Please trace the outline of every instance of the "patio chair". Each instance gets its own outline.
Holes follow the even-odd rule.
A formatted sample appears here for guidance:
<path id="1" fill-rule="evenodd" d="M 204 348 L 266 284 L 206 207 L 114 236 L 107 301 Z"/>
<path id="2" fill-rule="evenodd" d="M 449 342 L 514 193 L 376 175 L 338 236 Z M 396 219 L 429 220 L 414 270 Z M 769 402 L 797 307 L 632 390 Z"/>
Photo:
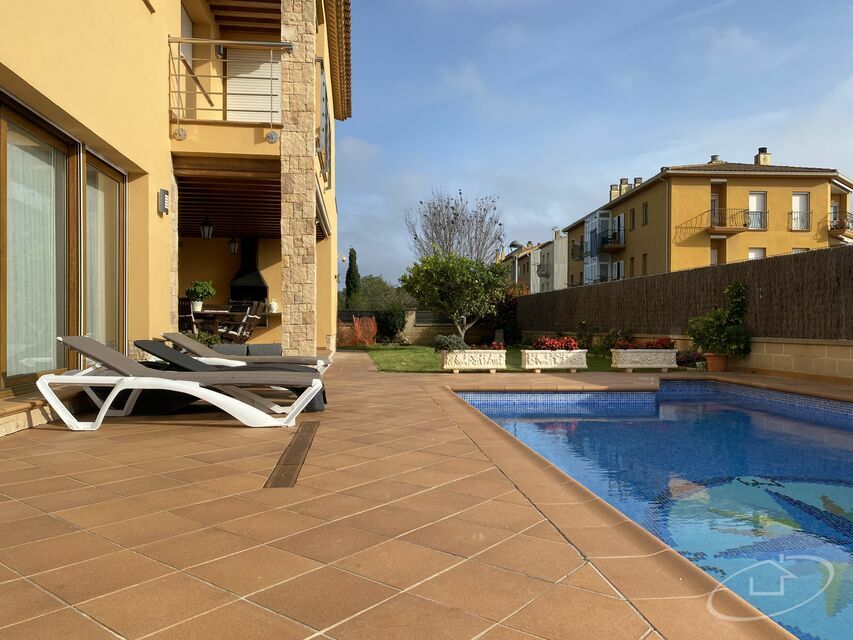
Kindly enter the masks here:
<path id="1" fill-rule="evenodd" d="M 152 389 L 180 393 L 208 402 L 250 427 L 273 427 L 294 426 L 297 417 L 318 393 L 322 392 L 323 385 L 318 374 L 306 374 L 281 371 L 246 371 L 184 372 L 155 369 L 130 359 L 94 339 L 83 336 L 68 336 L 56 338 L 67 348 L 78 352 L 110 371 L 96 373 L 92 370 L 62 374 L 47 374 L 38 379 L 37 386 L 47 402 L 70 430 L 94 430 L 98 429 L 118 396 L 130 389 L 131 395 L 126 404 L 130 404 L 129 412 L 142 391 Z M 76 419 L 57 397 L 52 386 L 74 386 L 83 388 L 106 387 L 111 389 L 92 422 L 83 422 Z M 243 388 L 248 386 L 264 386 L 274 389 L 289 388 L 304 389 L 291 405 L 284 407 Z M 269 415 L 269 410 L 282 416 Z"/>
<path id="2" fill-rule="evenodd" d="M 220 366 L 208 364 L 179 351 L 158 340 L 137 340 L 133 342 L 136 347 L 169 365 L 170 370 L 197 372 L 203 373 L 207 372 L 228 371 L 233 372 L 282 371 L 292 373 L 301 373 L 315 377 L 319 374 L 316 369 L 303 365 L 282 363 L 250 364 L 242 363 L 236 367 L 232 365 Z M 323 411 L 326 403 L 325 386 L 322 393 L 315 396 L 305 410 L 309 412 Z M 285 385 L 287 390 L 299 395 L 303 392 L 303 388 Z"/>
<path id="3" fill-rule="evenodd" d="M 199 358 L 206 364 L 239 366 L 239 363 L 255 364 L 268 363 L 278 363 L 301 364 L 315 368 L 322 373 L 331 365 L 331 361 L 323 358 L 299 356 L 269 355 L 258 356 L 246 355 L 233 355 L 221 353 L 183 334 L 170 332 L 161 334 L 166 339 L 176 346 Z"/>
<path id="4" fill-rule="evenodd" d="M 242 318 L 238 323 L 222 326 L 221 322 L 218 331 L 221 340 L 231 343 L 243 344 L 250 338 L 260 319 L 258 302 L 253 302 L 246 310 Z"/>
<path id="5" fill-rule="evenodd" d="M 178 323 L 179 331 L 192 333 L 194 335 L 198 335 L 200 323 L 202 322 L 194 317 L 191 301 L 187 298 L 178 298 Z"/>

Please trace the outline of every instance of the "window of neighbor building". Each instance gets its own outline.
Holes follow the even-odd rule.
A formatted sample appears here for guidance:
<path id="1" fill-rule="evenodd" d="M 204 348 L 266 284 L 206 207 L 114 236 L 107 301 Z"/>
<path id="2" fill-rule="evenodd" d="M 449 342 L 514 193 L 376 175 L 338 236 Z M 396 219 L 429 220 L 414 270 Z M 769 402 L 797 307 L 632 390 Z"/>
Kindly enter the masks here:
<path id="1" fill-rule="evenodd" d="M 611 280 L 620 280 L 624 278 L 624 260 L 620 260 L 612 263 L 611 268 Z"/>
<path id="2" fill-rule="evenodd" d="M 766 257 L 766 248 L 760 247 L 750 247 L 748 250 L 748 259 L 752 260 L 764 258 Z"/>
<path id="3" fill-rule="evenodd" d="M 630 256 L 629 261 L 629 277 L 634 277 L 635 275 L 635 258 Z"/>
<path id="4" fill-rule="evenodd" d="M 648 255 L 649 254 L 645 253 L 641 255 L 641 263 L 642 275 L 648 275 Z"/>
<path id="5" fill-rule="evenodd" d="M 800 248 L 794 247 L 796 248 L 792 248 L 792 253 L 804 253 L 809 251 L 809 249 L 807 248 Z"/>
<path id="6" fill-rule="evenodd" d="M 629 229 L 633 231 L 636 227 L 635 210 L 635 208 L 631 208 L 629 211 Z"/>
<path id="7" fill-rule="evenodd" d="M 647 225 L 649 221 L 648 206 L 648 202 L 644 202 L 642 205 L 642 210 L 641 225 Z"/>
<path id="8" fill-rule="evenodd" d="M 794 231 L 804 231 L 810 229 L 810 195 L 808 192 L 792 193 L 792 203 L 790 223 L 790 229 Z"/>

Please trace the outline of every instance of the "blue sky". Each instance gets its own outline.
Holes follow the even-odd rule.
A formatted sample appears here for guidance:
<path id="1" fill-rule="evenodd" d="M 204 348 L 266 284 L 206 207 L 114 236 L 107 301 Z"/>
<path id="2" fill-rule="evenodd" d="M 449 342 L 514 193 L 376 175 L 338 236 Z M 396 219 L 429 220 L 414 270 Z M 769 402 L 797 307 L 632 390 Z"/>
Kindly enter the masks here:
<path id="1" fill-rule="evenodd" d="M 402 217 L 434 188 L 499 195 L 509 240 L 545 240 L 554 226 L 565 226 L 606 201 L 609 184 L 622 177 L 651 176 L 663 165 L 706 161 L 713 152 L 730 161 L 751 161 L 758 145 L 770 147 L 775 163 L 833 167 L 853 175 L 853 2 L 836 0 L 664 0 L 583 2 L 572 0 L 354 0 L 352 9 L 353 119 L 338 124 L 337 169 L 341 252 L 352 246 L 358 250 L 360 273 L 382 275 L 393 283 L 412 260 Z"/>

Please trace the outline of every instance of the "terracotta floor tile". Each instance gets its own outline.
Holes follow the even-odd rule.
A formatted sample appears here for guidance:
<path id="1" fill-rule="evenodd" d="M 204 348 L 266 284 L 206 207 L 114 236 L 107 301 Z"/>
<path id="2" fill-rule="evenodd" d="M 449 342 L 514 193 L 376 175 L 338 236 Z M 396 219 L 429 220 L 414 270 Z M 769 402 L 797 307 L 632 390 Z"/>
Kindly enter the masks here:
<path id="1" fill-rule="evenodd" d="M 24 575 L 28 575 L 87 560 L 121 550 L 117 545 L 102 538 L 85 531 L 79 531 L 74 533 L 0 550 L 0 561 Z"/>
<path id="2" fill-rule="evenodd" d="M 672 549 L 658 554 L 636 558 L 598 559 L 594 561 L 596 566 L 614 585 L 621 593 L 630 599 L 641 598 L 663 598 L 695 596 L 710 593 L 718 587 L 718 582 L 703 572 L 695 572 L 695 565 Z"/>
<path id="3" fill-rule="evenodd" d="M 558 529 L 570 528 L 591 527 L 599 528 L 612 526 L 628 520 L 624 515 L 614 509 L 602 500 L 598 499 L 590 502 L 562 505 L 550 505 L 542 507 L 548 518 Z"/>
<path id="4" fill-rule="evenodd" d="M 8 485 L 57 477 L 56 473 L 48 470 L 27 466 L 16 469 L 5 471 L 0 471 L 0 487 L 4 487 Z"/>
<path id="5" fill-rule="evenodd" d="M 130 639 L 138 638 L 190 618 L 224 604 L 233 599 L 231 595 L 183 574 L 177 573 L 86 602 L 78 607 L 85 613 Z"/>
<path id="6" fill-rule="evenodd" d="M 128 466 L 114 466 L 96 470 L 69 474 L 72 478 L 90 485 L 101 485 L 114 482 L 136 478 L 148 475 L 147 471 Z"/>
<path id="7" fill-rule="evenodd" d="M 307 529 L 311 529 L 324 523 L 325 521 L 317 518 L 283 509 L 274 509 L 220 524 L 216 527 L 259 542 L 269 542 Z"/>
<path id="8" fill-rule="evenodd" d="M 389 541 L 362 551 L 337 563 L 338 566 L 352 572 L 399 589 L 405 589 L 459 562 L 460 558 L 432 549 L 396 540 Z"/>
<path id="9" fill-rule="evenodd" d="M 514 485 L 510 482 L 504 479 L 496 479 L 494 476 L 484 477 L 480 475 L 460 479 L 444 486 L 445 489 L 459 493 L 463 493 L 480 497 L 484 499 L 492 499 L 513 489 Z"/>
<path id="10" fill-rule="evenodd" d="M 285 550 L 325 563 L 329 563 L 352 554 L 385 542 L 388 538 L 371 532 L 334 523 L 330 523 L 274 542 L 270 545 Z"/>
<path id="11" fill-rule="evenodd" d="M 216 524 L 258 513 L 268 509 L 259 503 L 241 499 L 236 497 L 223 497 L 209 501 L 174 509 L 172 513 L 208 524 Z"/>
<path id="12" fill-rule="evenodd" d="M 0 503 L 0 523 L 8 522 L 32 517 L 40 515 L 43 515 L 41 511 L 25 503 L 10 499 L 6 499 L 8 501 Z"/>
<path id="13" fill-rule="evenodd" d="M 49 640 L 61 638 L 63 640 L 114 640 L 115 636 L 101 626 L 70 608 L 66 608 L 58 611 L 7 627 L 0 629 L 0 640 Z"/>
<path id="14" fill-rule="evenodd" d="M 251 596 L 251 600 L 265 607 L 320 630 L 337 623 L 395 594 L 395 590 L 330 567 L 326 567 L 299 577 Z"/>
<path id="15" fill-rule="evenodd" d="M 158 512 L 156 508 L 134 498 L 121 498 L 112 501 L 56 512 L 55 515 L 78 526 L 86 528 L 92 528 L 126 520 Z"/>
<path id="16" fill-rule="evenodd" d="M 544 521 L 526 530 L 524 534 L 530 536 L 561 543 L 566 542 L 566 538 L 548 521 Z"/>
<path id="17" fill-rule="evenodd" d="M 82 602 L 168 573 L 173 570 L 160 563 L 131 551 L 119 551 L 62 568 L 38 574 L 31 578 L 34 582 L 72 604 Z"/>
<path id="18" fill-rule="evenodd" d="M 21 499 L 22 501 L 44 512 L 52 512 L 110 501 L 116 498 L 116 494 L 102 488 L 85 486 L 81 488 Z"/>
<path id="19" fill-rule="evenodd" d="M 113 541 L 125 547 L 130 548 L 203 528 L 204 525 L 194 520 L 182 517 L 169 512 L 159 512 L 92 529 L 93 533 Z"/>
<path id="20" fill-rule="evenodd" d="M 389 479 L 383 479 L 363 485 L 344 490 L 344 493 L 355 496 L 381 502 L 386 502 L 399 499 L 425 490 L 422 485 L 411 484 Z"/>
<path id="21" fill-rule="evenodd" d="M 460 513 L 457 517 L 464 520 L 496 528 L 504 529 L 515 532 L 519 532 L 545 520 L 541 513 L 531 506 L 524 506 L 498 501 L 489 501 Z"/>
<path id="22" fill-rule="evenodd" d="M 430 525 L 403 536 L 403 540 L 463 557 L 469 557 L 513 535 L 507 531 L 459 520 L 454 517 Z"/>
<path id="23" fill-rule="evenodd" d="M 139 495 L 134 499 L 161 509 L 174 509 L 223 497 L 221 493 L 197 484 L 190 484 L 182 486 Z"/>
<path id="24" fill-rule="evenodd" d="M 378 506 L 379 502 L 342 493 L 337 493 L 305 501 L 288 508 L 293 511 L 328 520 L 337 519 Z"/>
<path id="25" fill-rule="evenodd" d="M 196 485 L 217 492 L 224 495 L 234 495 L 262 489 L 267 479 L 268 474 L 257 474 L 245 472 L 240 472 L 235 469 L 235 473 L 225 476 L 203 481 Z"/>
<path id="26" fill-rule="evenodd" d="M 369 511 L 351 516 L 340 521 L 341 524 L 373 532 L 384 536 L 393 537 L 423 526 L 433 521 L 437 518 L 424 512 L 407 509 L 392 503 Z"/>
<path id="27" fill-rule="evenodd" d="M 54 537 L 76 531 L 77 527 L 63 520 L 47 515 L 42 515 L 34 517 L 0 523 L 0 549 Z"/>
<path id="28" fill-rule="evenodd" d="M 579 569 L 571 574 L 564 582 L 564 584 L 574 587 L 591 591 L 612 597 L 620 597 L 619 593 L 614 588 L 600 572 L 591 564 L 588 563 Z"/>
<path id="29" fill-rule="evenodd" d="M 606 638 L 610 640 L 637 640 L 647 631 L 648 625 L 631 609 L 629 604 L 623 601 L 584 591 L 558 585 L 552 590 L 505 621 L 503 625 L 545 638 Z"/>
<path id="30" fill-rule="evenodd" d="M 609 527 L 561 527 L 561 532 L 586 556 L 592 558 L 599 558 L 641 556 L 657 553 L 667 549 L 666 545 L 650 533 L 644 530 L 633 522 L 625 522 Z"/>
<path id="31" fill-rule="evenodd" d="M 12 498 L 20 499 L 25 498 L 82 488 L 86 486 L 82 483 L 70 478 L 61 477 L 56 477 L 30 481 L 7 485 L 2 488 L 2 493 Z"/>
<path id="32" fill-rule="evenodd" d="M 151 640 L 211 640 L 215 638 L 234 640 L 300 640 L 314 634 L 312 630 L 246 601 L 237 601 L 152 635 Z"/>
<path id="33" fill-rule="evenodd" d="M 0 584 L 0 624 L 10 625 L 66 607 L 63 603 L 25 580 L 21 579 Z"/>
<path id="34" fill-rule="evenodd" d="M 468 561 L 441 574 L 414 588 L 412 593 L 446 605 L 461 609 L 492 620 L 498 621 L 544 593 L 554 585 L 547 582 L 473 561 Z"/>
<path id="35" fill-rule="evenodd" d="M 536 637 L 508 627 L 500 626 L 496 626 L 483 635 L 477 640 L 538 640 Z M 647 637 L 642 640 L 652 640 Z"/>
<path id="36" fill-rule="evenodd" d="M 318 456 L 309 456 L 306 461 L 312 465 L 328 469 L 335 470 L 362 464 L 372 459 L 348 453 L 334 453 L 332 454 L 326 454 Z"/>
<path id="37" fill-rule="evenodd" d="M 397 501 L 395 505 L 401 507 L 418 511 L 431 515 L 436 519 L 450 515 L 470 508 L 481 503 L 483 499 L 475 496 L 449 491 L 443 488 L 437 488 Z"/>
<path id="38" fill-rule="evenodd" d="M 425 487 L 435 487 L 459 479 L 463 474 L 452 472 L 436 470 L 429 468 L 423 468 L 400 474 L 394 477 L 394 480 L 411 484 L 419 485 Z"/>
<path id="39" fill-rule="evenodd" d="M 266 488 L 248 492 L 241 495 L 241 498 L 268 505 L 271 507 L 283 507 L 302 502 L 325 495 L 330 495 L 327 491 L 303 485 L 298 486 L 283 488 Z"/>
<path id="40" fill-rule="evenodd" d="M 257 544 L 256 542 L 216 528 L 208 528 L 137 547 L 135 551 L 176 568 L 183 569 L 241 551 Z"/>
<path id="41" fill-rule="evenodd" d="M 319 562 L 275 548 L 261 546 L 200 565 L 187 570 L 191 574 L 226 590 L 242 595 L 247 595 L 266 588 L 322 566 Z"/>
<path id="42" fill-rule="evenodd" d="M 554 582 L 582 566 L 584 561 L 573 547 L 564 543 L 558 543 L 524 535 L 518 535 L 476 556 L 477 561 L 518 572 L 533 577 Z"/>
<path id="43" fill-rule="evenodd" d="M 300 479 L 297 483 L 329 491 L 339 491 L 374 481 L 376 477 L 356 473 L 346 470 L 333 471 L 308 478 L 304 480 Z"/>
<path id="44" fill-rule="evenodd" d="M 141 494 L 184 486 L 186 484 L 176 479 L 158 475 L 137 478 L 111 483 L 108 486 L 109 490 L 121 495 L 128 496 L 137 496 Z"/>
<path id="45" fill-rule="evenodd" d="M 488 621 L 470 614 L 407 594 L 402 594 L 328 631 L 327 636 L 341 640 L 431 640 L 467 640 L 476 636 L 491 625 Z"/>

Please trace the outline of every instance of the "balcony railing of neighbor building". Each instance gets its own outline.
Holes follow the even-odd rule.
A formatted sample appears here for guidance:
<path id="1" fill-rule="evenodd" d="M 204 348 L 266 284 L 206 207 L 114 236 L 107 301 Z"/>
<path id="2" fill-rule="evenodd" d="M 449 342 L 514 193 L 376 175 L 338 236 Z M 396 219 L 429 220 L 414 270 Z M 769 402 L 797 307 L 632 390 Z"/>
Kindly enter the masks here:
<path id="1" fill-rule="evenodd" d="M 588 250 L 585 250 L 585 245 L 583 241 L 572 241 L 570 251 L 571 259 L 575 261 L 582 261 L 585 255 L 588 255 Z"/>
<path id="2" fill-rule="evenodd" d="M 282 114 L 281 93 L 281 55 L 292 50 L 292 44 L 287 42 L 240 41 L 197 38 L 174 38 L 169 38 L 170 116 L 178 125 L 176 135 L 181 136 L 180 121 L 190 121 L 262 124 L 272 129 L 281 125 Z"/>
<path id="3" fill-rule="evenodd" d="M 536 272 L 537 276 L 544 278 L 548 278 L 550 275 L 550 265 L 544 263 L 540 263 L 536 268 Z"/>
<path id="4" fill-rule="evenodd" d="M 811 211 L 789 211 L 788 228 L 791 231 L 808 231 L 811 227 Z"/>
<path id="5" fill-rule="evenodd" d="M 853 233 L 853 213 L 841 211 L 831 211 L 828 216 L 828 229 L 831 235 L 837 236 L 846 233 Z"/>
<path id="6" fill-rule="evenodd" d="M 624 230 L 618 229 L 601 235 L 599 249 L 606 252 L 618 251 L 625 248 Z"/>
<path id="7" fill-rule="evenodd" d="M 709 222 L 708 231 L 712 233 L 733 234 L 751 230 L 763 230 L 767 228 L 768 211 L 751 211 L 747 209 L 728 208 L 724 209 L 716 208 L 707 212 Z"/>

